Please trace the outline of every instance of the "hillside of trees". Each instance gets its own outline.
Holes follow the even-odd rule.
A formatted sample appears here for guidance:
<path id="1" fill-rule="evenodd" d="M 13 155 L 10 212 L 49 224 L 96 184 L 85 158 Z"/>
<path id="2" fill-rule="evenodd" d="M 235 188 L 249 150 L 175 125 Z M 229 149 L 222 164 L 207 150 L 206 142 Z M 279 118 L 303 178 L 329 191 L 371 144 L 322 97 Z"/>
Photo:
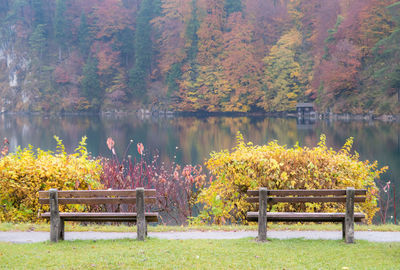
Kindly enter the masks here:
<path id="1" fill-rule="evenodd" d="M 320 112 L 357 113 L 400 114 L 400 1 L 391 0 L 91 0 L 0 0 L 0 111 L 52 112 L 115 111 L 134 111 L 140 108 L 165 109 L 179 111 L 224 112 L 277 112 L 294 110 L 297 102 L 314 102 Z"/>

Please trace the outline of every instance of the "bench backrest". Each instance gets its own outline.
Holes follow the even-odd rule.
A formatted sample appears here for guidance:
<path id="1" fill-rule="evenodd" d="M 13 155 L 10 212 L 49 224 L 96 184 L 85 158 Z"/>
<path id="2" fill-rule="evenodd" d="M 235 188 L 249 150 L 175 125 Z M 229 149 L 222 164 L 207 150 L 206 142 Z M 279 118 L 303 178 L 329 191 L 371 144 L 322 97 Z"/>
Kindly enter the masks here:
<path id="1" fill-rule="evenodd" d="M 317 190 L 267 190 L 268 199 L 268 203 L 273 203 L 286 202 L 290 203 L 311 202 L 346 202 L 346 189 L 321 189 Z M 355 191 L 354 202 L 359 202 L 357 203 L 365 202 L 367 189 L 356 189 Z M 259 190 L 251 190 L 246 192 L 248 196 L 247 201 L 251 203 L 259 203 Z"/>
<path id="2" fill-rule="evenodd" d="M 136 204 L 136 189 L 130 189 L 126 190 L 76 190 L 58 191 L 58 204 Z M 144 199 L 145 203 L 156 203 L 156 189 L 144 189 Z M 50 204 L 50 191 L 39 191 L 39 204 Z"/>

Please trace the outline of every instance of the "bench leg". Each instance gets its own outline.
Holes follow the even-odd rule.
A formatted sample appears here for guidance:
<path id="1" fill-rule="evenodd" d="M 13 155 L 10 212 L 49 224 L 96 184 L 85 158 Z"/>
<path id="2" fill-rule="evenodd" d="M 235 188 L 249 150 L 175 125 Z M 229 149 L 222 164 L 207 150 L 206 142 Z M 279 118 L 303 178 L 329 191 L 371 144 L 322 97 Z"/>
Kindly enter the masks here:
<path id="1" fill-rule="evenodd" d="M 346 205 L 345 226 L 345 237 L 346 243 L 354 243 L 354 203 L 355 189 L 353 188 L 347 188 L 346 193 Z"/>
<path id="2" fill-rule="evenodd" d="M 345 221 L 343 221 L 342 224 L 342 239 L 345 240 L 346 234 L 345 225 Z"/>
<path id="3" fill-rule="evenodd" d="M 146 224 L 145 215 L 144 196 L 144 188 L 137 188 L 136 191 L 136 196 L 137 204 L 136 202 L 137 212 L 137 240 L 142 241 L 144 241 L 146 236 Z"/>
<path id="4" fill-rule="evenodd" d="M 61 220 L 59 215 L 58 202 L 58 193 L 57 189 L 50 189 L 49 193 L 50 205 L 50 241 L 53 242 L 58 242 L 59 240 L 60 230 L 60 226 Z"/>
<path id="5" fill-rule="evenodd" d="M 260 188 L 259 193 L 259 207 L 258 228 L 258 241 L 263 242 L 267 241 L 267 208 L 268 192 L 266 188 Z"/>
<path id="6" fill-rule="evenodd" d="M 62 219 L 60 219 L 59 234 L 59 240 L 64 240 L 65 228 L 65 221 Z"/>

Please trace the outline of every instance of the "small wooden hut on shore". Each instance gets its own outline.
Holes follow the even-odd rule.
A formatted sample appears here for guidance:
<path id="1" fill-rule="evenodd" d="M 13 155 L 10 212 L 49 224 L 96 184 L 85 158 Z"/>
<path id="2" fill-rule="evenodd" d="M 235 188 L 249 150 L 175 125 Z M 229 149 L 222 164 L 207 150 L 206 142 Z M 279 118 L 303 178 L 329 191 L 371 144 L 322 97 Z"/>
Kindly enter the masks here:
<path id="1" fill-rule="evenodd" d="M 296 105 L 297 117 L 300 118 L 316 118 L 316 112 L 314 108 L 314 104 L 312 103 L 299 103 Z"/>

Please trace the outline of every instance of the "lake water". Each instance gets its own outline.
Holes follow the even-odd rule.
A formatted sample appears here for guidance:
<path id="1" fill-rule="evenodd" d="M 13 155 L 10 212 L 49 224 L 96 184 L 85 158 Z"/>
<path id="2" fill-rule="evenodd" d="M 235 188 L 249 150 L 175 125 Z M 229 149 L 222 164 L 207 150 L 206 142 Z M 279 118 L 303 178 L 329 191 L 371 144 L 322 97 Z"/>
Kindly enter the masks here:
<path id="1" fill-rule="evenodd" d="M 290 147 L 298 141 L 301 146 L 315 146 L 319 140 L 320 134 L 327 134 L 327 145 L 337 150 L 344 144 L 347 138 L 354 137 L 354 150 L 358 152 L 361 160 L 378 160 L 380 167 L 388 165 L 389 169 L 383 178 L 391 181 L 396 184 L 397 198 L 398 203 L 400 195 L 400 124 L 374 121 L 367 122 L 347 121 L 318 121 L 311 123 L 299 123 L 295 118 L 235 117 L 200 117 L 142 118 L 134 116 L 61 116 L 4 115 L 0 116 L 0 137 L 8 137 L 10 144 L 10 150 L 14 151 L 18 145 L 25 147 L 30 144 L 38 148 L 55 150 L 56 143 L 52 136 L 57 135 L 62 139 L 68 152 L 72 152 L 76 147 L 82 136 L 87 136 L 88 149 L 95 156 L 99 155 L 110 156 L 110 152 L 106 145 L 106 139 L 111 136 L 116 144 L 117 152 L 123 153 L 130 140 L 134 141 L 130 154 L 136 155 L 136 143 L 142 142 L 148 152 L 153 153 L 157 150 L 163 160 L 175 160 L 182 164 L 196 164 L 201 163 L 208 158 L 211 151 L 218 151 L 222 149 L 231 149 L 235 144 L 235 137 L 238 131 L 242 132 L 246 140 L 251 141 L 256 144 L 263 144 L 271 140 L 275 140 Z M 397 215 L 400 220 L 400 206 L 398 204 Z"/>

